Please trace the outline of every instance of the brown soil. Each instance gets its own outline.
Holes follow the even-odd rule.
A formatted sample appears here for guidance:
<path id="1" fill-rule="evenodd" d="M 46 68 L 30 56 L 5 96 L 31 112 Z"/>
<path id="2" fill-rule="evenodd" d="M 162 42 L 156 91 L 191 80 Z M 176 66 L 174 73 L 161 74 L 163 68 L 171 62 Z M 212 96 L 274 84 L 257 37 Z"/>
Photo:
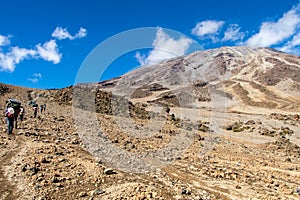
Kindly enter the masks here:
<path id="1" fill-rule="evenodd" d="M 106 158 L 97 158 L 86 142 L 88 137 L 92 142 L 92 129 L 87 131 L 84 137 L 80 136 L 74 125 L 70 94 L 68 89 L 61 91 L 40 91 L 10 87 L 11 92 L 4 94 L 1 98 L 1 108 L 7 97 L 19 98 L 26 106 L 26 119 L 14 133 L 11 137 L 6 134 L 4 120 L 1 126 L 0 189 L 1 199 L 150 199 L 246 199 L 250 197 L 260 199 L 298 199 L 297 189 L 299 189 L 300 179 L 299 132 L 299 119 L 294 117 L 271 115 L 267 118 L 263 116 L 233 113 L 228 118 L 231 122 L 235 122 L 241 127 L 226 130 L 220 135 L 213 133 L 214 128 L 208 129 L 200 129 L 211 125 L 202 122 L 199 129 L 196 124 L 178 118 L 176 113 L 174 119 L 170 113 L 164 113 L 165 125 L 151 137 L 141 138 L 129 134 L 109 111 L 97 114 L 97 119 L 100 123 L 102 134 L 114 145 L 134 155 L 141 155 L 165 148 L 173 138 L 179 136 L 181 131 L 185 133 L 184 139 L 192 138 L 190 145 L 180 155 L 165 154 L 165 159 L 169 158 L 171 162 L 153 171 L 142 173 L 130 173 L 106 163 Z M 38 103 L 47 103 L 47 109 L 45 113 L 39 113 L 38 118 L 32 118 L 30 108 L 27 104 L 29 93 L 31 97 L 39 96 Z M 140 118 L 139 115 L 131 115 L 135 120 L 131 130 L 137 133 L 150 122 L 146 119 Z M 295 123 L 289 123 L 284 135 L 280 134 L 281 128 L 287 120 L 295 120 Z M 273 130 L 278 134 L 271 135 L 262 134 L 264 129 Z M 239 121 L 247 118 L 247 124 Z M 120 120 L 129 120 L 120 116 Z M 137 112 L 144 112 L 140 107 Z M 250 140 L 253 136 L 257 140 Z M 211 112 L 202 110 L 208 114 Z"/>

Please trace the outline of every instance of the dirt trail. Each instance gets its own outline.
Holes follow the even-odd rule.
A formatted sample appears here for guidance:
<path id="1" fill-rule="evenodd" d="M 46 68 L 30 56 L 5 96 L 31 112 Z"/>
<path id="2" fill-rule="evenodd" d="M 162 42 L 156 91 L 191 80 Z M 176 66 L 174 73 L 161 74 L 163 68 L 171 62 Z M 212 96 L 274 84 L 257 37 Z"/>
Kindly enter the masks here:
<path id="1" fill-rule="evenodd" d="M 1 193 L 0 199 L 4 199 L 11 200 L 17 199 L 21 196 L 16 192 L 17 190 L 16 186 L 8 180 L 6 173 L 4 169 L 9 167 L 12 163 L 11 164 L 11 159 L 16 156 L 18 152 L 19 152 L 22 145 L 23 141 L 20 140 L 13 136 L 8 136 L 10 137 L 4 138 L 2 135 L 2 139 L 12 140 L 15 142 L 11 142 L 14 144 L 10 144 L 11 148 L 5 150 L 1 152 L 1 157 L 0 161 L 1 165 L 0 172 L 0 195 Z"/>

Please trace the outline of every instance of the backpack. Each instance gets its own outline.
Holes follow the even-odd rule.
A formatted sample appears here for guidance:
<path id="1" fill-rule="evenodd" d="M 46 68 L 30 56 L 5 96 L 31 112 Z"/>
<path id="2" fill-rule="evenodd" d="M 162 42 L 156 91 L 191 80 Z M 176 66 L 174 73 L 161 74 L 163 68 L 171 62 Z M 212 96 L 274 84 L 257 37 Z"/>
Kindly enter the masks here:
<path id="1" fill-rule="evenodd" d="M 8 99 L 7 109 L 9 107 L 15 108 L 13 109 L 15 110 L 20 110 L 21 102 L 15 99 L 9 98 L 11 99 Z"/>
<path id="2" fill-rule="evenodd" d="M 34 100 L 30 100 L 28 103 L 28 105 L 35 105 L 36 103 L 36 101 Z"/>

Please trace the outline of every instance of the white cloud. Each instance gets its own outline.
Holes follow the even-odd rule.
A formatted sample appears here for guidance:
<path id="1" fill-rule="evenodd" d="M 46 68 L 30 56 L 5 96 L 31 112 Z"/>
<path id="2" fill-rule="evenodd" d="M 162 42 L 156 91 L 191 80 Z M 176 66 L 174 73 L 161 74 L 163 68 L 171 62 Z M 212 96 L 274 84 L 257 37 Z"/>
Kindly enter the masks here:
<path id="1" fill-rule="evenodd" d="M 12 49 L 10 53 L 8 54 L 13 57 L 16 63 L 17 64 L 24 59 L 28 59 L 36 55 L 36 52 L 37 51 L 28 49 L 16 47 L 12 47 Z"/>
<path id="2" fill-rule="evenodd" d="M 31 58 L 35 56 L 36 55 L 36 51 L 23 48 L 16 47 L 12 47 L 10 52 L 6 53 L 7 54 L 1 53 L 0 54 L 0 71 L 4 71 L 13 72 L 15 69 L 16 65 L 20 63 L 22 60 Z"/>
<path id="3" fill-rule="evenodd" d="M 139 53 L 141 52 L 137 52 L 135 56 L 136 60 L 137 59 L 141 66 L 145 65 L 147 63 L 145 63 L 147 59 L 146 55 L 143 55 Z"/>
<path id="4" fill-rule="evenodd" d="M 28 78 L 27 80 L 33 83 L 36 83 L 40 80 L 37 78 Z"/>
<path id="5" fill-rule="evenodd" d="M 289 53 L 300 54 L 300 50 L 298 46 L 300 45 L 300 33 L 299 33 L 295 35 L 294 35 L 291 41 L 288 41 L 283 47 L 279 48 L 277 48 L 281 51 L 283 51 Z"/>
<path id="6" fill-rule="evenodd" d="M 11 47 L 9 52 L 6 53 L 0 52 L 0 71 L 2 71 L 13 72 L 15 69 L 17 64 L 26 59 L 32 59 L 41 58 L 47 61 L 50 61 L 56 64 L 60 62 L 62 56 L 59 52 L 55 40 L 49 40 L 51 41 L 45 43 L 41 46 L 40 44 L 36 45 L 36 49 L 29 49 L 17 47 Z M 39 76 L 38 73 L 37 76 Z"/>
<path id="7" fill-rule="evenodd" d="M 253 47 L 267 47 L 269 46 L 278 44 L 289 38 L 294 35 L 297 29 L 300 25 L 300 4 L 295 7 L 294 7 L 286 13 L 276 22 L 266 22 L 262 23 L 261 27 L 259 32 L 251 37 L 246 41 L 246 45 Z"/>
<path id="8" fill-rule="evenodd" d="M 15 69 L 17 62 L 16 64 L 13 57 L 6 54 L 0 52 L 0 71 L 2 71 L 13 72 Z"/>
<path id="9" fill-rule="evenodd" d="M 62 55 L 59 51 L 58 46 L 55 40 L 53 39 L 43 44 L 37 44 L 34 49 L 19 48 L 18 46 L 10 47 L 10 35 L 6 36 L 0 35 L 0 71 L 13 72 L 18 64 L 25 59 L 36 59 L 40 58 L 54 63 L 55 65 L 61 61 Z M 58 39 L 67 39 L 73 40 L 79 38 L 85 37 L 87 34 L 87 30 L 81 27 L 77 34 L 73 37 L 67 30 L 60 27 L 57 27 L 51 36 Z M 31 81 L 35 82 L 36 78 L 40 79 L 42 74 L 38 73 L 33 75 L 33 77 Z M 8 46 L 8 51 L 4 53 L 2 47 L 4 46 Z"/>
<path id="10" fill-rule="evenodd" d="M 79 31 L 75 36 L 75 38 L 81 38 L 86 37 L 87 33 L 87 30 L 86 29 L 81 27 Z"/>
<path id="11" fill-rule="evenodd" d="M 212 39 L 214 41 L 216 40 L 215 35 L 217 35 L 219 31 L 224 24 L 226 22 L 222 21 L 211 20 L 207 20 L 197 23 L 197 24 L 192 30 L 192 34 L 197 36 L 201 38 L 207 37 Z"/>
<path id="12" fill-rule="evenodd" d="M 32 75 L 33 77 L 42 78 L 42 74 L 40 73 L 35 73 Z"/>
<path id="13" fill-rule="evenodd" d="M 50 40 L 42 45 L 40 44 L 36 45 L 37 50 L 37 54 L 43 59 L 47 61 L 50 61 L 56 64 L 60 62 L 62 57 L 62 54 L 60 54 L 55 40 Z"/>
<path id="14" fill-rule="evenodd" d="M 138 52 L 135 56 L 141 65 L 152 64 L 154 64 L 162 61 L 168 59 L 184 55 L 189 48 L 192 42 L 192 40 L 184 37 L 181 37 L 177 40 L 171 37 L 165 33 L 162 29 L 163 28 L 158 28 L 156 35 L 156 37 L 152 44 L 154 49 L 153 50 L 149 52 L 148 56 L 142 55 Z"/>
<path id="15" fill-rule="evenodd" d="M 245 37 L 245 33 L 241 32 L 240 33 L 240 28 L 238 24 L 230 24 L 224 34 L 224 39 L 223 37 L 222 41 L 236 41 L 241 40 Z"/>
<path id="16" fill-rule="evenodd" d="M 35 73 L 31 75 L 33 76 L 32 77 L 27 79 L 29 81 L 33 83 L 36 83 L 41 80 L 42 76 L 42 74 L 40 73 Z"/>
<path id="17" fill-rule="evenodd" d="M 291 42 L 291 45 L 295 47 L 296 46 L 300 45 L 300 33 L 298 33 L 298 34 L 294 36 Z"/>
<path id="18" fill-rule="evenodd" d="M 73 40 L 78 38 L 82 38 L 86 36 L 87 34 L 87 30 L 81 27 L 79 31 L 74 35 L 76 36 L 72 36 L 66 28 L 58 27 L 56 27 L 56 28 L 52 34 L 52 37 L 57 39 L 59 40 L 68 39 Z"/>
<path id="19" fill-rule="evenodd" d="M 8 37 L 6 36 L 0 35 L 0 46 L 6 46 L 10 44 L 10 40 L 8 35 Z"/>
<path id="20" fill-rule="evenodd" d="M 73 36 L 68 32 L 66 28 L 58 27 L 56 27 L 56 28 L 52 34 L 52 37 L 56 38 L 60 40 L 65 39 L 73 39 Z"/>

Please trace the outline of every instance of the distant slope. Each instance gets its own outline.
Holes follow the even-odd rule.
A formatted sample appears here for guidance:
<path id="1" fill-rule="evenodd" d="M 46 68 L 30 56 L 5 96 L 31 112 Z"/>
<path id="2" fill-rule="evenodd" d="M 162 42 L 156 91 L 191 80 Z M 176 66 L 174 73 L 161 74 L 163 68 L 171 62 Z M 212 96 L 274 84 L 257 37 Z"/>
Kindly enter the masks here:
<path id="1" fill-rule="evenodd" d="M 211 96 L 220 95 L 230 101 L 235 101 L 235 104 L 255 107 L 283 109 L 289 111 L 300 111 L 300 57 L 293 55 L 281 52 L 268 48 L 261 48 L 253 49 L 246 47 L 223 47 L 217 49 L 195 52 L 189 55 L 176 58 L 154 65 L 141 67 L 119 78 L 103 82 L 98 84 L 99 88 L 115 92 L 114 94 L 124 95 L 132 99 L 136 102 L 160 102 L 164 104 L 169 102 L 170 106 L 196 107 L 194 105 L 204 102 L 215 101 Z M 178 102 L 174 103 L 174 97 Z"/>

